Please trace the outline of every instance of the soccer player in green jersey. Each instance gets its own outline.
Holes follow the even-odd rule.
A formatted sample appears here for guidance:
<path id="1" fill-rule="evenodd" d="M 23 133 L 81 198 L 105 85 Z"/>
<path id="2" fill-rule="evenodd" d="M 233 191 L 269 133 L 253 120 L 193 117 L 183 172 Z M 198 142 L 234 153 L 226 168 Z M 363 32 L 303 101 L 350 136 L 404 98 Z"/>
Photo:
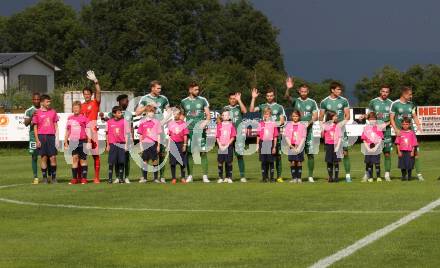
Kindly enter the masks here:
<path id="1" fill-rule="evenodd" d="M 129 126 L 131 130 L 131 140 L 133 140 L 134 136 L 134 131 L 132 127 L 133 123 L 133 115 L 131 111 L 127 111 L 128 106 L 129 104 L 129 100 L 128 95 L 124 94 L 117 96 L 117 101 L 119 105 L 122 109 L 122 115 L 125 120 L 129 123 Z M 124 173 L 125 171 L 124 182 L 126 183 L 130 183 L 129 177 L 130 171 L 130 152 L 126 150 L 125 154 Z M 113 114 L 114 113 L 110 112 L 108 114 L 108 118 L 113 118 Z M 117 168 L 115 165 L 115 170 L 117 174 Z"/>
<path id="2" fill-rule="evenodd" d="M 341 96 L 342 92 L 342 85 L 335 81 L 330 84 L 330 95 L 320 102 L 320 113 L 319 118 L 322 123 L 324 123 L 324 115 L 329 111 L 336 113 L 338 118 L 338 122 L 346 121 L 350 121 L 350 112 L 349 103 L 347 99 Z M 346 174 L 346 182 L 352 182 L 350 174 L 351 169 L 350 160 L 348 152 L 348 138 L 346 133 L 344 130 L 344 136 L 343 145 L 344 156 L 343 161 Z"/>
<path id="3" fill-rule="evenodd" d="M 155 80 L 150 83 L 150 93 L 146 95 L 141 98 L 135 112 L 136 116 L 142 115 L 144 112 L 147 105 L 151 105 L 155 107 L 156 115 L 156 119 L 162 122 L 162 127 L 166 123 L 162 121 L 168 119 L 163 117 L 164 111 L 168 110 L 170 106 L 168 98 L 161 94 L 162 87 L 159 81 Z M 164 160 L 165 160 L 167 148 L 163 144 L 167 143 L 162 142 L 160 146 L 159 159 L 159 163 L 161 166 Z M 164 175 L 166 165 L 163 165 L 160 171 L 160 181 L 162 184 L 166 182 Z M 167 139 L 165 132 L 166 131 L 162 131 L 161 136 L 161 141 L 166 141 Z"/>
<path id="4" fill-rule="evenodd" d="M 252 97 L 250 107 L 250 112 L 261 112 L 261 118 L 263 118 L 263 112 L 265 108 L 271 108 L 272 120 L 276 122 L 281 129 L 284 126 L 286 117 L 284 109 L 282 105 L 276 103 L 275 98 L 275 92 L 273 88 L 269 88 L 266 92 L 266 103 L 261 104 L 255 107 L 255 102 L 260 93 L 258 91 L 255 87 L 252 91 Z M 277 139 L 276 157 L 275 162 L 276 162 L 277 178 L 277 182 L 283 182 L 282 173 L 281 145 L 281 140 L 282 135 L 279 135 Z"/>
<path id="5" fill-rule="evenodd" d="M 300 120 L 308 124 L 307 129 L 307 134 L 305 148 L 304 148 L 307 155 L 308 161 L 308 178 L 309 182 L 314 182 L 313 174 L 314 170 L 314 161 L 313 134 L 313 125 L 318 119 L 318 106 L 315 100 L 308 98 L 309 93 L 309 89 L 308 85 L 304 84 L 299 87 L 298 90 L 299 97 L 295 98 L 290 95 L 290 91 L 294 86 L 294 80 L 291 76 L 286 79 L 286 87 L 285 98 L 289 100 L 292 104 L 294 110 L 298 111 L 301 115 Z"/>
<path id="6" fill-rule="evenodd" d="M 222 109 L 230 112 L 230 117 L 237 131 L 237 134 L 235 150 L 235 154 L 237 158 L 238 165 L 241 179 L 241 182 L 247 182 L 245 175 L 245 164 L 243 154 L 244 148 L 245 136 L 240 138 L 240 135 L 246 135 L 245 130 L 247 129 L 240 127 L 242 120 L 243 114 L 247 113 L 247 109 L 241 99 L 241 93 L 237 92 L 229 93 L 229 99 L 228 97 L 229 104 Z"/>
<path id="7" fill-rule="evenodd" d="M 32 169 L 34 178 L 33 183 L 33 184 L 37 184 L 39 183 L 38 174 L 38 155 L 35 138 L 34 131 L 34 127 L 32 123 L 32 118 L 36 110 L 40 108 L 40 93 L 36 92 L 32 94 L 32 101 L 33 105 L 25 111 L 24 123 L 26 127 L 30 125 L 29 132 L 29 153 L 31 154 L 32 160 Z"/>
<path id="8" fill-rule="evenodd" d="M 200 151 L 201 162 L 203 173 L 203 182 L 208 183 L 210 182 L 208 178 L 208 162 L 206 148 L 206 129 L 211 119 L 208 101 L 203 97 L 199 96 L 200 90 L 199 85 L 193 81 L 188 87 L 189 96 L 182 100 L 180 104 L 181 107 L 184 111 L 189 131 L 189 143 L 187 149 L 188 154 L 187 158 L 188 164 L 188 176 L 185 182 L 192 182 L 193 178 L 192 174 L 193 170 L 192 162 L 194 161 L 193 157 L 194 149 Z M 201 137 L 199 141 L 194 140 L 199 137 Z"/>
<path id="9" fill-rule="evenodd" d="M 400 98 L 392 103 L 390 110 L 390 122 L 397 136 L 400 135 L 401 123 L 405 117 L 410 118 L 416 125 L 418 131 L 423 132 L 421 124 L 417 115 L 417 110 L 415 105 L 412 101 L 412 87 L 404 86 L 401 91 Z M 424 180 L 421 170 L 419 158 L 419 147 L 417 146 L 415 153 L 415 167 L 417 174 L 418 180 L 423 181 Z"/>
<path id="10" fill-rule="evenodd" d="M 381 86 L 380 93 L 378 97 L 371 100 L 368 107 L 369 111 L 375 113 L 377 118 L 378 123 L 383 124 L 383 122 L 386 126 L 384 130 L 384 146 L 383 151 L 384 155 L 385 179 L 386 181 L 390 181 L 391 163 L 391 156 L 390 154 L 393 146 L 392 141 L 391 133 L 390 116 L 390 112 L 392 101 L 388 98 L 390 93 L 390 87 L 386 85 Z M 366 181 L 368 177 L 368 173 L 367 170 L 363 180 Z"/>

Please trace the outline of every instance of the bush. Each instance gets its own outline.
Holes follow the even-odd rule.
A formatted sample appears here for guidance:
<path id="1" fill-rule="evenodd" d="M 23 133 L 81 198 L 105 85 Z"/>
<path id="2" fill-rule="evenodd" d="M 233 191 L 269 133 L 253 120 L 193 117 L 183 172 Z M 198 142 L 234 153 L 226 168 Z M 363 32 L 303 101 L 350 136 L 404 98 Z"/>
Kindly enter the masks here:
<path id="1" fill-rule="evenodd" d="M 0 96 L 0 109 L 2 109 L 7 113 L 11 113 L 15 111 L 13 110 L 25 110 L 29 105 L 32 96 L 31 92 L 26 89 L 12 88 L 7 90 L 5 94 L 1 95 Z"/>
<path id="2" fill-rule="evenodd" d="M 0 113 L 4 112 L 7 113 L 17 113 L 24 112 L 27 108 L 31 106 L 32 92 L 26 89 L 12 88 L 7 90 L 6 94 L 0 95 Z M 77 81 L 64 85 L 58 86 L 54 89 L 53 93 L 49 94 L 52 98 L 52 102 L 51 106 L 59 112 L 64 112 L 64 93 L 70 91 L 77 91 L 82 90 L 86 84 L 86 81 Z"/>

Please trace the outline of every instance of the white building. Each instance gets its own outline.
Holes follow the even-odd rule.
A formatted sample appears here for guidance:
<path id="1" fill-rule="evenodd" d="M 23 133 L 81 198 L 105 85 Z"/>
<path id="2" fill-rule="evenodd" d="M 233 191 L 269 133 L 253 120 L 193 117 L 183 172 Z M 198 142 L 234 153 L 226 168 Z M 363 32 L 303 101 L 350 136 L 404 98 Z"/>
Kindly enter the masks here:
<path id="1" fill-rule="evenodd" d="M 0 94 L 4 94 L 8 89 L 13 88 L 27 89 L 32 92 L 51 93 L 54 88 L 54 81 L 55 71 L 60 71 L 61 69 L 39 56 L 38 56 L 36 52 L 26 52 L 24 53 L 0 53 Z"/>

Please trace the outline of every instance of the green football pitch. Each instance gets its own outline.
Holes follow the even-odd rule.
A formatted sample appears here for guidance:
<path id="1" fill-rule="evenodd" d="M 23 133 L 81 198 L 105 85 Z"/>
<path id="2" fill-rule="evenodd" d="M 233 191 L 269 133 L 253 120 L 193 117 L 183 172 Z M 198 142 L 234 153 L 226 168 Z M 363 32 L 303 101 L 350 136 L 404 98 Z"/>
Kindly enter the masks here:
<path id="1" fill-rule="evenodd" d="M 59 154 L 58 176 L 62 183 L 55 185 L 31 185 L 30 157 L 24 149 L 1 149 L 0 154 L 0 186 L 9 186 L 0 188 L 0 267 L 295 267 L 306 267 L 351 245 L 363 238 L 440 198 L 440 142 L 423 142 L 421 146 L 422 169 L 425 181 L 402 182 L 398 179 L 400 172 L 396 166 L 397 158 L 393 155 L 392 183 L 360 183 L 364 168 L 359 146 L 355 146 L 351 151 L 353 183 L 327 184 L 323 152 L 315 159 L 317 183 L 291 184 L 287 183 L 269 184 L 260 183 L 260 168 L 256 155 L 245 157 L 248 183 L 216 184 L 200 184 L 200 167 L 196 165 L 196 183 L 184 185 L 138 184 L 140 170 L 132 163 L 131 177 L 133 183 L 122 185 L 67 185 L 71 171 Z M 440 208 L 435 208 L 334 263 L 334 267 L 440 267 Z M 216 179 L 216 154 L 210 153 L 210 179 Z M 101 178 L 105 178 L 107 156 L 102 156 Z M 285 156 L 283 176 L 289 179 L 289 167 Z M 238 179 L 236 162 L 233 171 Z"/>

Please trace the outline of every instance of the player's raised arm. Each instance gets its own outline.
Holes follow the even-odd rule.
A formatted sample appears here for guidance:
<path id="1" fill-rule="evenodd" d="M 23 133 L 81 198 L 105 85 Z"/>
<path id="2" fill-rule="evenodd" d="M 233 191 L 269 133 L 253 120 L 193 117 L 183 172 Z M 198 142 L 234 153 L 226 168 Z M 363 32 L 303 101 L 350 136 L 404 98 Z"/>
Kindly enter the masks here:
<path id="1" fill-rule="evenodd" d="M 87 72 L 87 79 L 88 79 L 94 82 L 95 88 L 95 99 L 99 104 L 101 101 L 101 90 L 98 79 L 97 78 L 94 72 L 95 71 L 90 70 L 88 71 Z"/>
<path id="2" fill-rule="evenodd" d="M 290 101 L 291 102 L 293 101 L 293 97 L 290 95 L 290 91 L 294 86 L 294 78 L 292 77 L 287 77 L 286 82 L 286 92 L 285 90 L 284 98 Z"/>
<path id="3" fill-rule="evenodd" d="M 258 97 L 260 93 L 259 94 L 258 89 L 254 88 L 253 88 L 251 92 L 251 97 L 252 95 L 250 106 L 250 112 L 254 112 L 256 111 L 255 106 L 255 101 L 257 97 Z"/>
<path id="4" fill-rule="evenodd" d="M 241 97 L 241 93 L 237 92 L 235 95 L 235 98 L 239 104 L 241 111 L 243 114 L 247 113 L 247 109 L 243 102 L 242 103 Z"/>

